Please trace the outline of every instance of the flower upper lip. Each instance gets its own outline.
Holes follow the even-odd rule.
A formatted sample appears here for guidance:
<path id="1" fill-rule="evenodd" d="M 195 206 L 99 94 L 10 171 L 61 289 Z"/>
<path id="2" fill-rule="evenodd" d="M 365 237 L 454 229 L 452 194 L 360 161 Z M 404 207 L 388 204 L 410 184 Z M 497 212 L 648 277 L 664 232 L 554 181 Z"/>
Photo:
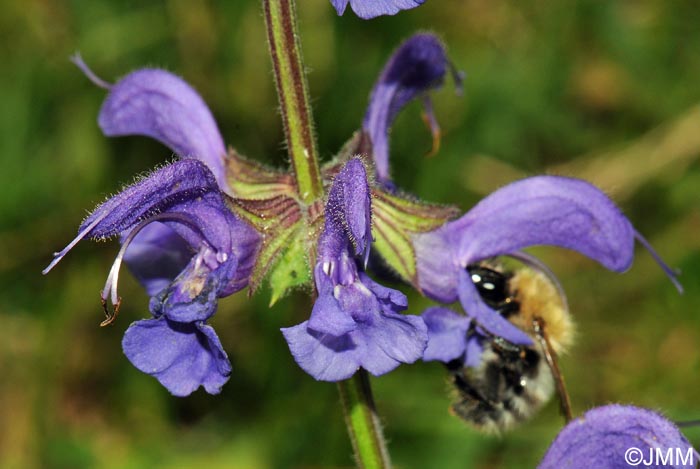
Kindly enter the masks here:
<path id="1" fill-rule="evenodd" d="M 389 182 L 389 129 L 400 110 L 416 97 L 423 97 L 428 121 L 434 136 L 440 135 L 436 120 L 432 114 L 429 98 L 425 93 L 430 89 L 441 85 L 447 72 L 451 67 L 443 45 L 437 37 L 431 34 L 416 34 L 399 46 L 385 66 L 372 90 L 368 107 L 363 122 L 363 129 L 370 137 L 372 144 L 372 152 L 378 179 L 382 182 Z M 461 81 L 461 75 L 453 73 L 458 86 Z"/>

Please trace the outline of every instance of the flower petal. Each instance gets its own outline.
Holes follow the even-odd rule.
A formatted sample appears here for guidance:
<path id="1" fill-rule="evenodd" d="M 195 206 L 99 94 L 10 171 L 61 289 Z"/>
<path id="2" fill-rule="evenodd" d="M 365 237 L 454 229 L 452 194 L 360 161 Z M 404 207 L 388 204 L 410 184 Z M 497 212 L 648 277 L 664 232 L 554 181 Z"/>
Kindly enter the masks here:
<path id="1" fill-rule="evenodd" d="M 221 296 L 225 296 L 245 286 L 259 241 L 259 236 L 254 229 L 234 216 L 226 206 L 212 174 L 205 164 L 196 160 L 188 159 L 175 162 L 154 172 L 98 206 L 82 224 L 76 237 L 69 245 L 56 255 L 53 261 L 43 272 L 48 272 L 71 249 L 83 238 L 102 239 L 120 234 L 130 233 L 136 226 L 145 229 L 144 224 L 159 221 L 175 231 L 177 235 L 185 240 L 192 252 L 198 252 L 203 244 L 207 245 L 215 258 L 211 260 L 212 268 L 233 256 L 245 260 L 245 270 L 234 272 Z M 162 243 L 167 244 L 174 242 L 169 232 L 158 227 L 158 232 L 150 234 L 165 236 Z M 182 253 L 182 245 L 178 249 Z"/>
<path id="2" fill-rule="evenodd" d="M 185 323 L 204 321 L 213 315 L 216 311 L 221 293 L 229 280 L 235 273 L 237 266 L 237 259 L 233 256 L 212 270 L 203 259 L 208 248 L 204 249 L 191 259 L 188 265 L 167 288 L 151 299 L 149 307 L 156 318 L 163 315 L 170 320 Z"/>
<path id="3" fill-rule="evenodd" d="M 699 460 L 698 455 L 687 440 L 673 424 L 661 415 L 646 409 L 615 404 L 589 410 L 584 416 L 570 422 L 558 435 L 548 450 L 539 466 L 539 469 L 557 469 L 573 467 L 610 468 L 621 468 L 634 466 L 649 460 L 654 466 L 649 466 L 645 462 L 644 467 L 694 468 Z M 669 451 L 673 454 L 666 464 L 658 464 L 656 454 L 667 455 Z M 630 452 L 630 448 L 639 450 Z"/>
<path id="4" fill-rule="evenodd" d="M 608 197 L 600 190 L 583 180 L 552 176 L 538 176 L 515 182 L 498 190 L 485 198 L 462 217 L 432 232 L 414 236 L 419 280 L 423 293 L 444 302 L 455 301 L 459 273 L 467 264 L 495 256 L 511 254 L 523 248 L 536 245 L 552 245 L 571 249 L 597 261 L 611 271 L 622 272 L 631 266 L 636 232 L 629 221 Z M 668 274 L 671 270 L 661 264 Z"/>
<path id="5" fill-rule="evenodd" d="M 423 355 L 423 361 L 429 361 L 436 360 L 446 363 L 464 356 L 467 348 L 467 331 L 471 323 L 470 319 L 464 315 L 458 314 L 447 308 L 441 307 L 430 307 L 421 315 L 427 327 L 428 339 L 427 347 Z"/>
<path id="6" fill-rule="evenodd" d="M 413 363 L 422 357 L 428 341 L 427 327 L 421 318 L 417 316 L 386 313 L 378 316 L 371 324 L 363 325 L 351 335 L 358 343 L 357 358 L 361 366 L 373 375 L 377 376 L 390 372 L 402 363 Z"/>
<path id="7" fill-rule="evenodd" d="M 211 173 L 205 165 L 195 160 L 181 160 L 159 169 L 106 201 L 95 209 L 81 225 L 80 231 L 89 230 L 85 235 L 96 239 L 110 237 L 129 230 L 139 222 L 159 213 L 170 211 L 174 207 L 202 198 L 218 198 L 218 187 Z"/>
<path id="8" fill-rule="evenodd" d="M 69 245 L 56 255 L 53 261 L 42 273 L 47 273 L 71 249 L 83 238 L 104 239 L 129 231 L 142 221 L 177 207 L 186 206 L 194 200 L 201 199 L 219 199 L 221 206 L 223 204 L 218 193 L 218 187 L 211 173 L 204 164 L 195 160 L 183 160 L 175 162 L 156 171 L 99 205 L 83 222 L 76 237 Z M 177 233 L 191 238 L 191 230 L 186 229 Z M 193 240 L 188 239 L 191 245 Z"/>
<path id="9" fill-rule="evenodd" d="M 308 324 L 309 328 L 321 333 L 329 334 L 335 336 L 340 336 L 355 329 L 357 326 L 352 316 L 347 312 L 342 309 L 340 304 L 334 294 L 334 289 L 330 280 L 321 273 L 320 276 L 317 268 L 317 285 L 320 284 L 319 291 L 319 295 L 314 304 L 313 309 Z"/>
<path id="10" fill-rule="evenodd" d="M 353 10 L 360 18 L 369 19 L 383 15 L 393 15 L 402 10 L 409 9 L 419 6 L 425 2 L 425 0 L 330 0 L 339 15 L 343 15 L 345 8 L 349 2 Z"/>
<path id="11" fill-rule="evenodd" d="M 211 327 L 200 323 L 188 324 L 170 322 L 164 318 L 137 321 L 128 328 L 122 342 L 124 353 L 136 368 L 155 377 L 175 396 L 187 396 L 202 385 L 209 394 L 218 394 L 231 373 L 231 366 L 227 356 L 217 336 Z"/>
<path id="12" fill-rule="evenodd" d="M 286 341 L 295 360 L 302 369 L 317 380 L 334 382 L 344 380 L 352 376 L 360 366 L 356 358 L 356 345 L 349 334 L 345 334 L 339 337 L 319 332 L 308 328 L 308 320 L 296 326 L 281 329 Z"/>
<path id="13" fill-rule="evenodd" d="M 155 138 L 169 147 L 179 156 L 198 158 L 207 164 L 223 189 L 228 187 L 225 180 L 224 162 L 226 149 L 215 121 L 209 109 L 197 92 L 182 79 L 164 70 L 152 69 L 142 69 L 131 73 L 113 85 L 101 109 L 98 120 L 100 126 L 106 136 L 143 135 Z"/>
<path id="14" fill-rule="evenodd" d="M 501 337 L 514 344 L 528 345 L 532 345 L 532 340 L 526 333 L 522 331 L 494 310 L 484 303 L 476 288 L 472 282 L 467 272 L 463 269 L 459 275 L 459 283 L 458 290 L 460 302 L 468 316 L 472 317 L 483 328 L 495 336 Z"/>
<path id="15" fill-rule="evenodd" d="M 460 240 L 458 255 L 465 263 L 513 252 L 528 246 L 543 244 L 559 246 L 575 250 L 597 261 L 610 270 L 621 272 L 629 268 L 633 260 L 634 229 L 629 221 L 606 195 L 594 186 L 582 180 L 555 176 L 539 176 L 515 182 L 495 192 L 484 199 L 460 219 L 450 224 L 450 230 L 459 232 Z"/>
<path id="16" fill-rule="evenodd" d="M 153 222 L 141 230 L 134 238 L 128 247 L 124 256 L 125 261 L 134 275 L 145 288 L 149 296 L 155 295 L 170 285 L 175 278 L 186 267 L 193 255 L 193 251 L 184 239 L 168 226 L 158 222 Z"/>
<path id="17" fill-rule="evenodd" d="M 365 168 L 361 160 L 355 158 L 348 161 L 338 173 L 334 179 L 329 194 L 325 209 L 326 217 L 326 224 L 324 230 L 328 235 L 322 238 L 334 237 L 332 247 L 322 239 L 319 249 L 321 257 L 338 257 L 348 240 L 352 243 L 355 255 L 363 255 L 365 262 L 369 253 L 369 245 L 371 241 L 371 224 L 370 192 Z M 323 247 L 328 244 L 327 249 Z"/>
<path id="18" fill-rule="evenodd" d="M 474 334 L 467 339 L 465 360 L 464 363 L 465 366 L 475 368 L 479 366 L 481 362 L 481 358 L 483 351 L 483 345 L 478 334 Z"/>
<path id="19" fill-rule="evenodd" d="M 404 42 L 394 53 L 385 67 L 373 89 L 362 127 L 370 135 L 377 174 L 380 181 L 389 180 L 389 129 L 400 110 L 413 99 L 430 89 L 441 85 L 449 64 L 444 47 L 438 38 L 430 34 L 416 34 Z M 368 3 L 378 9 L 383 2 L 369 0 Z M 411 3 L 416 7 L 419 2 L 403 1 L 404 7 Z"/>
<path id="20" fill-rule="evenodd" d="M 408 305 L 408 299 L 402 292 L 381 285 L 375 282 L 363 272 L 359 272 L 359 280 L 372 292 L 379 302 L 382 311 L 394 313 L 398 313 L 407 309 Z"/>

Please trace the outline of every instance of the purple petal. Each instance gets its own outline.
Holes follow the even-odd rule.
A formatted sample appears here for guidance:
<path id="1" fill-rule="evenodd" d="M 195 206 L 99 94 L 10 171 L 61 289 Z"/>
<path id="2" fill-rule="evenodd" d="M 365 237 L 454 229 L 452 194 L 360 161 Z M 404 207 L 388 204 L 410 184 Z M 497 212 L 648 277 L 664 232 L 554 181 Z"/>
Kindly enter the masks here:
<path id="1" fill-rule="evenodd" d="M 430 34 L 417 34 L 405 41 L 394 53 L 382 72 L 372 92 L 368 109 L 363 122 L 363 128 L 370 136 L 378 179 L 384 181 L 389 179 L 389 129 L 400 110 L 413 99 L 430 89 L 441 85 L 449 63 L 443 46 L 439 39 Z M 383 2 L 370 0 L 366 2 L 378 9 Z M 410 3 L 416 6 L 419 2 L 401 2 L 406 5 Z"/>
<path id="2" fill-rule="evenodd" d="M 145 288 L 149 296 L 155 295 L 170 285 L 175 278 L 186 267 L 194 253 L 185 240 L 169 227 L 159 222 L 154 222 L 140 231 L 127 248 L 124 259 L 134 275 Z"/>
<path id="3" fill-rule="evenodd" d="M 425 2 L 425 0 L 330 0 L 339 15 L 343 15 L 348 3 L 350 3 L 352 9 L 360 18 L 369 19 L 383 15 L 393 15 L 402 10 L 409 9 L 419 6 Z"/>
<path id="4" fill-rule="evenodd" d="M 363 272 L 359 272 L 359 277 L 362 283 L 372 292 L 379 302 L 382 309 L 384 312 L 398 313 L 405 310 L 408 305 L 408 298 L 400 291 L 385 287 L 375 282 Z"/>
<path id="5" fill-rule="evenodd" d="M 55 255 L 54 261 L 44 270 L 46 274 L 71 249 L 83 238 L 104 239 L 129 231 L 141 222 L 156 215 L 179 208 L 183 211 L 190 204 L 198 199 L 216 202 L 223 206 L 216 183 L 211 173 L 204 164 L 195 160 L 185 160 L 175 162 L 152 173 L 98 206 L 81 224 L 77 237 L 63 250 Z M 191 230 L 184 228 L 178 234 L 193 238 Z M 188 239 L 188 242 L 198 244 L 200 238 L 195 234 L 193 239 Z"/>
<path id="6" fill-rule="evenodd" d="M 124 353 L 136 368 L 155 377 L 175 396 L 187 396 L 202 385 L 209 394 L 218 394 L 231 373 L 231 365 L 214 330 L 209 326 L 200 323 L 188 324 L 169 322 L 164 318 L 137 321 L 128 328 L 122 342 Z"/>
<path id="7" fill-rule="evenodd" d="M 423 360 L 428 361 L 436 360 L 446 363 L 464 356 L 467 348 L 467 331 L 471 323 L 470 319 L 464 315 L 458 314 L 447 308 L 441 307 L 430 307 L 421 315 L 427 327 L 428 339 L 427 347 L 423 355 Z"/>
<path id="8" fill-rule="evenodd" d="M 458 290 L 460 302 L 468 316 L 472 317 L 483 328 L 495 336 L 501 337 L 514 344 L 529 345 L 533 343 L 530 337 L 494 310 L 484 303 L 466 271 L 462 270 L 459 276 L 459 285 Z"/>
<path id="9" fill-rule="evenodd" d="M 610 270 L 622 272 L 631 266 L 636 232 L 630 222 L 603 192 L 583 180 L 551 176 L 538 176 L 515 182 L 489 195 L 458 220 L 448 223 L 434 232 L 416 235 L 414 239 L 420 286 L 425 294 L 444 302 L 455 301 L 459 273 L 467 264 L 487 258 L 514 253 L 523 248 L 536 245 L 552 245 L 572 249 L 597 261 Z M 671 271 L 662 264 L 666 271 Z"/>
<path id="10" fill-rule="evenodd" d="M 467 339 L 466 352 L 464 364 L 465 366 L 475 368 L 479 366 L 481 362 L 481 356 L 483 352 L 483 345 L 478 334 L 473 334 Z"/>
<path id="11" fill-rule="evenodd" d="M 352 332 L 339 336 L 318 332 L 308 327 L 308 321 L 294 327 L 282 329 L 283 334 L 288 343 L 292 355 L 301 368 L 317 380 L 334 382 L 349 378 L 361 367 L 376 376 L 387 373 L 403 363 L 412 363 L 421 358 L 427 342 L 426 326 L 419 317 L 388 314 L 375 318 L 374 324 L 361 326 Z"/>
<path id="12" fill-rule="evenodd" d="M 185 323 L 204 321 L 213 315 L 216 311 L 219 297 L 223 296 L 221 293 L 229 280 L 235 273 L 237 265 L 236 257 L 232 256 L 212 270 L 203 259 L 206 254 L 206 248 L 191 259 L 188 265 L 165 290 L 150 299 L 150 309 L 156 318 L 164 314 L 169 320 Z"/>
<path id="13" fill-rule="evenodd" d="M 477 260 L 513 252 L 528 246 L 543 244 L 559 246 L 575 250 L 597 261 L 610 270 L 621 272 L 628 269 L 633 260 L 634 230 L 629 221 L 606 195 L 594 186 L 582 180 L 551 176 L 539 176 L 515 182 L 495 192 L 484 199 L 460 219 L 449 224 L 448 230 L 460 234 L 458 257 L 466 264 Z"/>
<path id="14" fill-rule="evenodd" d="M 308 328 L 308 320 L 296 326 L 281 329 L 286 341 L 295 360 L 302 369 L 317 380 L 334 382 L 347 379 L 353 375 L 360 366 L 356 358 L 356 346 L 349 334 L 345 334 L 339 337 L 318 332 Z"/>
<path id="15" fill-rule="evenodd" d="M 370 220 L 371 213 L 370 202 L 370 191 L 364 166 L 360 160 L 356 158 L 348 161 L 336 176 L 331 187 L 325 209 L 326 217 L 326 224 L 324 230 L 327 240 L 321 239 L 319 251 L 321 257 L 338 257 L 339 253 L 344 250 L 348 240 L 354 247 L 354 255 L 361 255 L 366 260 L 369 253 L 369 244 L 372 240 Z"/>
<path id="16" fill-rule="evenodd" d="M 386 313 L 376 318 L 372 324 L 364 325 L 350 335 L 358 342 L 357 359 L 361 366 L 373 375 L 378 376 L 393 370 L 402 363 L 413 363 L 422 357 L 428 340 L 427 327 L 421 318 L 417 316 Z"/>
<path id="17" fill-rule="evenodd" d="M 462 266 L 456 257 L 456 246 L 451 240 L 444 226 L 431 232 L 417 234 L 413 236 L 413 241 L 416 259 L 417 274 L 421 292 L 425 295 L 442 303 L 452 303 L 457 300 L 457 286 L 459 274 L 467 266 Z"/>
<path id="18" fill-rule="evenodd" d="M 205 165 L 195 160 L 181 160 L 159 169 L 106 201 L 95 209 L 79 228 L 81 232 L 87 230 L 86 236 L 97 239 L 110 237 L 129 230 L 141 221 L 163 212 L 170 211 L 174 207 L 188 203 L 199 198 L 218 198 L 218 187 L 211 173 Z"/>
<path id="19" fill-rule="evenodd" d="M 81 226 L 77 237 L 63 250 L 57 254 L 54 260 L 43 272 L 48 272 L 77 242 L 86 237 L 101 239 L 123 233 L 138 237 L 138 231 L 154 221 L 162 222 L 184 239 L 194 253 L 199 251 L 203 244 L 210 248 L 212 259 L 205 259 L 212 268 L 234 256 L 245 261 L 245 270 L 234 273 L 221 295 L 229 294 L 245 286 L 252 261 L 257 250 L 259 236 L 250 226 L 236 218 L 226 206 L 215 180 L 206 165 L 196 160 L 187 159 L 173 163 L 149 175 L 97 207 Z M 160 227 L 157 233 L 151 232 L 152 236 L 159 234 L 166 237 L 162 242 L 166 245 L 173 243 L 172 234 Z M 169 275 L 170 271 L 164 268 L 163 273 L 154 275 L 162 277 Z M 129 243 L 128 237 L 122 242 Z M 182 245 L 177 248 L 182 253 Z"/>
<path id="20" fill-rule="evenodd" d="M 207 164 L 222 188 L 228 188 L 225 178 L 224 163 L 226 149 L 215 121 L 208 107 L 196 91 L 180 78 L 166 71 L 154 69 L 142 69 L 129 74 L 114 85 L 103 105 L 98 118 L 99 124 L 106 136 L 143 135 L 155 138 L 169 147 L 179 156 L 198 158 Z"/>
<path id="21" fill-rule="evenodd" d="M 377 288 L 376 283 L 369 287 L 360 282 L 349 285 L 337 285 L 332 291 L 328 288 L 322 291 L 315 305 L 311 320 L 297 326 L 282 330 L 291 352 L 300 367 L 316 379 L 326 381 L 337 381 L 349 378 L 360 366 L 376 376 L 392 370 L 402 363 L 413 363 L 421 357 L 427 342 L 427 328 L 420 317 L 397 314 L 393 312 L 405 309 L 406 298 L 398 292 L 393 293 L 383 287 Z M 374 290 L 379 291 L 380 297 L 375 296 Z M 393 297 L 398 300 L 398 304 L 392 302 Z M 327 331 L 339 331 L 335 335 Z M 352 318 L 352 324 L 346 321 Z"/>
<path id="22" fill-rule="evenodd" d="M 339 301 L 335 298 L 333 285 L 323 274 L 317 276 L 317 286 L 320 279 L 319 295 L 314 304 L 311 316 L 308 322 L 308 327 L 318 332 L 335 336 L 340 336 L 355 329 L 357 326 L 352 316 L 341 308 Z"/>
<path id="23" fill-rule="evenodd" d="M 584 416 L 570 422 L 558 435 L 548 450 L 538 469 L 557 469 L 582 467 L 620 469 L 634 466 L 659 468 L 663 467 L 682 468 L 695 468 L 699 457 L 687 440 L 673 424 L 661 415 L 645 409 L 614 404 L 589 410 Z M 667 458 L 661 464 L 657 454 Z M 669 450 L 672 455 L 668 458 Z"/>

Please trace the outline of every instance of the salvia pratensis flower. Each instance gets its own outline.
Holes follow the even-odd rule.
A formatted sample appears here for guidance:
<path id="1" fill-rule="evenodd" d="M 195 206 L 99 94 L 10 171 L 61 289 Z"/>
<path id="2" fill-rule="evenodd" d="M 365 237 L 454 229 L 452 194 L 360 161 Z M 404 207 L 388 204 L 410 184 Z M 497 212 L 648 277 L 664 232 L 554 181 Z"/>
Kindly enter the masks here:
<path id="1" fill-rule="evenodd" d="M 426 91 L 441 85 L 448 70 L 452 70 L 456 82 L 460 87 L 462 76 L 453 69 L 446 54 L 444 46 L 438 38 L 431 34 L 415 34 L 399 46 L 385 66 L 372 90 L 368 107 L 363 123 L 363 130 L 369 135 L 372 146 L 372 152 L 378 180 L 383 183 L 389 183 L 389 133 L 391 125 L 401 109 L 414 99 L 421 98 L 424 105 L 426 119 L 432 130 L 435 146 L 439 140 L 440 130 L 432 111 L 431 101 Z"/>
<path id="2" fill-rule="evenodd" d="M 245 287 L 253 266 L 260 239 L 256 231 L 235 216 L 226 205 L 224 193 L 229 190 L 224 177 L 225 148 L 211 113 L 196 92 L 178 77 L 161 70 L 142 70 L 131 73 L 113 86 L 97 78 L 77 57 L 76 62 L 95 83 L 109 89 L 110 93 L 101 110 L 98 121 L 106 136 L 140 134 L 155 138 L 171 147 L 182 159 L 158 169 L 97 207 L 80 226 L 78 235 L 43 272 L 48 273 L 82 238 L 103 239 L 120 235 L 122 246 L 109 273 L 102 295 L 103 305 L 110 301 L 114 309 L 105 322 L 113 321 L 121 301 L 117 289 L 120 266 L 125 259 L 151 297 L 149 307 L 152 318 L 133 323 L 125 333 L 122 349 L 137 369 L 154 376 L 174 395 L 184 396 L 203 386 L 207 392 L 217 393 L 230 376 L 231 366 L 215 332 L 206 322 L 216 311 L 218 298 L 227 296 Z"/>
<path id="3" fill-rule="evenodd" d="M 660 468 L 695 468 L 700 457 L 680 431 L 674 424 L 656 412 L 636 407 L 613 404 L 588 410 L 583 416 L 572 421 L 563 429 L 552 443 L 540 464 L 538 469 L 567 469 L 590 468 L 625 469 L 631 467 Z"/>
<path id="4" fill-rule="evenodd" d="M 348 4 L 350 4 L 351 8 L 360 18 L 369 19 L 384 15 L 394 15 L 400 11 L 417 7 L 423 4 L 426 0 L 330 0 L 339 15 L 343 15 Z"/>
<path id="5" fill-rule="evenodd" d="M 529 337 L 501 315 L 497 313 L 482 300 L 466 269 L 468 265 L 499 256 L 520 255 L 523 248 L 538 245 L 552 245 L 574 250 L 600 263 L 603 267 L 616 272 L 623 272 L 631 266 L 634 254 L 635 239 L 640 240 L 680 289 L 673 272 L 665 265 L 617 207 L 603 192 L 583 180 L 552 176 L 536 176 L 518 181 L 500 189 L 485 198 L 463 216 L 431 232 L 416 234 L 413 239 L 416 255 L 420 291 L 443 304 L 459 300 L 466 313 L 486 330 L 513 343 L 528 345 L 532 343 Z"/>
<path id="6" fill-rule="evenodd" d="M 372 239 L 370 231 L 371 216 L 370 195 L 366 171 L 360 159 L 350 159 L 336 176 L 331 187 L 325 209 L 325 226 L 318 243 L 318 259 L 314 269 L 318 297 L 315 303 L 309 321 L 282 330 L 293 356 L 302 369 L 318 380 L 337 381 L 349 378 L 361 367 L 375 375 L 387 373 L 402 363 L 413 363 L 421 357 L 426 344 L 426 326 L 420 317 L 400 314 L 407 306 L 407 299 L 402 293 L 382 286 L 372 280 L 363 272 Z"/>
<path id="7" fill-rule="evenodd" d="M 518 344 L 532 344 L 530 337 L 488 306 L 479 295 L 466 269 L 468 265 L 500 256 L 517 257 L 536 269 L 544 272 L 561 292 L 561 288 L 553 275 L 541 262 L 523 252 L 524 248 L 539 245 L 553 245 L 575 250 L 595 260 L 612 271 L 623 272 L 631 266 L 635 239 L 645 246 L 680 290 L 676 277 L 611 200 L 601 191 L 585 181 L 566 177 L 538 176 L 513 183 L 491 194 L 464 215 L 455 219 L 454 212 L 442 211 L 443 222 L 434 224 L 430 217 L 440 212 L 438 207 L 405 202 L 401 216 L 393 214 L 398 204 L 384 192 L 397 193 L 390 179 L 388 137 L 391 124 L 400 110 L 415 97 L 427 98 L 426 92 L 440 83 L 451 66 L 440 40 L 429 34 L 416 34 L 403 43 L 390 59 L 373 90 L 363 126 L 371 141 L 371 155 L 374 161 L 380 186 L 372 189 L 375 200 L 375 223 L 378 251 L 399 275 L 423 294 L 441 303 L 449 304 L 459 300 L 468 317 L 451 313 L 445 308 L 433 309 L 428 316 L 430 339 L 425 358 L 447 361 L 463 356 L 467 349 L 477 350 L 476 342 L 467 345 L 464 332 L 472 320 L 488 332 Z M 390 210 L 385 210 L 382 204 L 386 199 L 390 202 Z M 478 355 L 470 361 L 478 363 Z M 430 113 L 429 122 L 436 122 Z"/>

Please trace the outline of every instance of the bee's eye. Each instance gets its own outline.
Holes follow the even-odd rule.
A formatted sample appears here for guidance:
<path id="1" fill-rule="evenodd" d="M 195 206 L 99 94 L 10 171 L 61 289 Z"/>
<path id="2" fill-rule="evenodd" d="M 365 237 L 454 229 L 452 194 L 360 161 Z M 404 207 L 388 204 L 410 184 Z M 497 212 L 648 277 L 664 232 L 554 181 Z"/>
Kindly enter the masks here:
<path id="1" fill-rule="evenodd" d="M 467 270 L 482 299 L 490 306 L 496 309 L 504 303 L 511 295 L 508 286 L 508 277 L 504 274 L 494 270 L 478 265 L 468 265 Z"/>

